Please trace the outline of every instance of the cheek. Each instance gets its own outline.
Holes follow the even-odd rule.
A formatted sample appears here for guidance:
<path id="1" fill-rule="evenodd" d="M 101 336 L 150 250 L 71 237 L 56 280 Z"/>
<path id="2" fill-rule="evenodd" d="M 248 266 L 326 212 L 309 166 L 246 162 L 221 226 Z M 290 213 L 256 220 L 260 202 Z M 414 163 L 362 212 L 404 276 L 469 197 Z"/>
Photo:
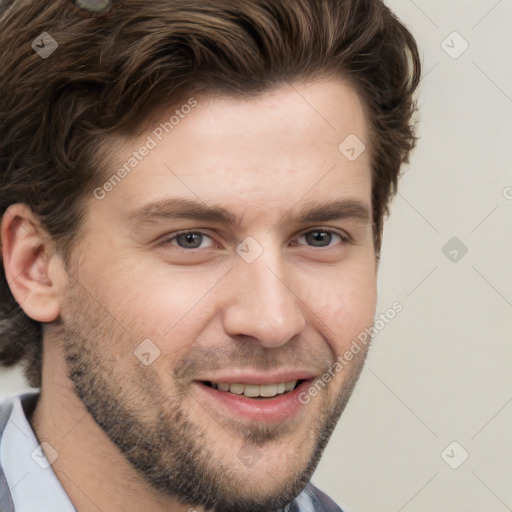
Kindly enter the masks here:
<path id="1" fill-rule="evenodd" d="M 162 348 L 171 343 L 175 349 L 179 350 L 179 344 L 186 345 L 204 325 L 204 319 L 209 318 L 211 302 L 208 298 L 211 289 L 220 278 L 210 272 L 170 270 L 162 271 L 162 267 L 152 268 L 132 268 L 121 269 L 110 276 L 108 288 L 104 286 L 103 294 L 112 314 L 130 334 L 133 342 L 139 341 L 149 338 Z"/>
<path id="2" fill-rule="evenodd" d="M 321 321 L 315 320 L 318 330 L 327 339 L 336 355 L 342 354 L 365 328 L 373 325 L 377 298 L 377 285 L 375 273 L 368 268 L 361 269 L 354 268 L 341 272 L 325 281 L 326 285 L 316 291 L 307 302 L 316 315 Z"/>

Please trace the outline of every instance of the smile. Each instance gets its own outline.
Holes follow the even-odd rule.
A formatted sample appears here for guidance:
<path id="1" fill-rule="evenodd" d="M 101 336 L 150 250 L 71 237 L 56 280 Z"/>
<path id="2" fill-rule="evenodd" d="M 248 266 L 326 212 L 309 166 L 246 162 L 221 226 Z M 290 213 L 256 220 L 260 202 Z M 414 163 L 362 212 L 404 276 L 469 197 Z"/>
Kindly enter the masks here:
<path id="1" fill-rule="evenodd" d="M 206 385 L 210 385 L 211 387 L 220 391 L 226 391 L 238 395 L 243 395 L 250 398 L 268 398 L 283 394 L 288 392 L 294 390 L 301 381 L 296 380 L 288 381 L 287 382 L 258 384 L 240 383 L 206 382 Z"/>
<path id="2" fill-rule="evenodd" d="M 290 419 L 303 410 L 309 408 L 298 399 L 301 392 L 307 391 L 313 379 L 296 379 L 262 383 L 254 378 L 252 382 L 232 382 L 228 383 L 221 381 L 194 381 L 194 393 L 199 402 L 213 417 L 219 416 L 237 417 L 254 422 L 280 422 Z"/>

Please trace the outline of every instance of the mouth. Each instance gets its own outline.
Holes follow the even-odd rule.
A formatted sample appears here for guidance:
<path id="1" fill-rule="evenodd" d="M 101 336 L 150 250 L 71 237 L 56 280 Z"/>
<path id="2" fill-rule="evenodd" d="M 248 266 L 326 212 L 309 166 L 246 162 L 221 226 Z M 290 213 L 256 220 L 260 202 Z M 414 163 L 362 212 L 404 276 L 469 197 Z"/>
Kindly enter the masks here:
<path id="1" fill-rule="evenodd" d="M 287 380 L 282 380 L 278 382 L 262 382 L 255 378 L 251 378 L 251 382 L 245 382 L 241 379 L 237 382 L 226 382 L 222 380 L 194 381 L 193 388 L 195 395 L 202 406 L 214 417 L 222 416 L 230 418 L 240 418 L 254 422 L 264 422 L 273 423 L 288 420 L 304 411 L 308 406 L 300 400 L 301 393 L 307 392 L 314 378 Z"/>
<path id="2" fill-rule="evenodd" d="M 216 382 L 208 381 L 202 381 L 203 384 L 217 390 L 254 399 L 271 399 L 277 396 L 283 395 L 293 391 L 307 379 L 298 379 L 285 382 L 256 384 L 239 382 L 235 383 Z"/>

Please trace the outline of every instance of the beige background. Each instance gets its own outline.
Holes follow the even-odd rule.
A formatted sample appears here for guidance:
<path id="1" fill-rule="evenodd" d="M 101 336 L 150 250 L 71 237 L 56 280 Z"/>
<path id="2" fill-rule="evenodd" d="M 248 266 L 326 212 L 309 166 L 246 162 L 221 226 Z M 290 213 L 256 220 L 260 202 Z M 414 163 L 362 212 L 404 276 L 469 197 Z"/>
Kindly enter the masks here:
<path id="1" fill-rule="evenodd" d="M 376 337 L 358 387 L 312 480 L 349 512 L 475 512 L 504 512 L 512 510 L 512 359 L 511 355 L 512 303 L 512 30 L 512 0 L 387 0 L 388 4 L 416 36 L 425 68 L 420 91 L 420 142 L 403 177 L 385 232 L 379 283 L 378 313 L 383 312 L 397 300 L 405 308 Z M 26 386 L 17 372 L 0 370 L 0 398 Z M 458 238 L 450 245 L 442 249 L 452 237 Z M 461 464 L 466 451 L 469 457 Z"/>

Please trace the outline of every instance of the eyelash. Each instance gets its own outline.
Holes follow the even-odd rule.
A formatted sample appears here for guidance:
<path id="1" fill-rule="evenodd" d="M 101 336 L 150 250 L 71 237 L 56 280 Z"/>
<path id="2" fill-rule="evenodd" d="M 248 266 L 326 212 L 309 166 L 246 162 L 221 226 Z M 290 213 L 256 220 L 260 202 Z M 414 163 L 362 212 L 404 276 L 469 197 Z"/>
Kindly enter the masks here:
<path id="1" fill-rule="evenodd" d="M 329 228 L 314 228 L 301 233 L 296 237 L 301 237 L 314 232 L 329 233 L 327 234 L 339 236 L 342 244 L 352 243 L 351 237 L 345 233 Z M 170 237 L 163 240 L 159 245 L 164 246 L 173 245 L 172 241 L 177 239 L 180 235 L 194 234 L 198 234 L 212 239 L 212 237 L 203 231 L 187 230 L 183 230 L 175 233 Z M 187 252 L 200 250 L 200 248 L 186 248 L 175 246 L 176 248 Z M 317 248 L 327 250 L 332 248 L 332 245 L 320 246 Z M 308 245 L 308 247 L 316 247 L 314 246 Z M 297 247 L 299 244 L 295 244 Z"/>

